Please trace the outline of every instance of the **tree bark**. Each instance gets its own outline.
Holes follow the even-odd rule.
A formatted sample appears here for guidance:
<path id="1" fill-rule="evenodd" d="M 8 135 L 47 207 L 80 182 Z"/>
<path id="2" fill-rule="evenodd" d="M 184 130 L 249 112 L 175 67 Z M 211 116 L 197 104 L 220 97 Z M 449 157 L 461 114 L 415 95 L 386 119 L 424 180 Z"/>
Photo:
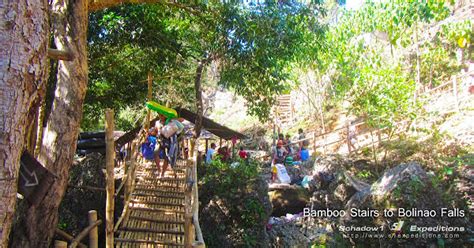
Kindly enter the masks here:
<path id="1" fill-rule="evenodd" d="M 76 148 L 76 142 L 82 117 L 82 109 L 88 80 L 87 59 L 87 44 L 88 0 L 53 0 L 51 6 L 52 25 L 56 47 L 61 50 L 69 50 L 73 55 L 73 61 L 58 61 L 57 82 L 52 110 L 45 129 L 42 147 L 39 157 L 40 162 L 57 176 L 56 180 L 40 203 L 36 206 L 31 206 L 26 212 L 24 230 L 18 230 L 12 247 L 49 247 L 58 221 L 58 208 L 66 190 L 69 174 Z"/>
<path id="2" fill-rule="evenodd" d="M 197 139 L 200 135 L 202 127 L 203 108 L 202 91 L 201 87 L 202 75 L 203 70 L 205 65 L 205 61 L 201 59 L 201 62 L 200 60 L 196 69 L 196 73 L 194 82 L 195 86 L 196 99 L 197 117 L 195 123 L 195 131 L 194 138 Z"/>
<path id="3" fill-rule="evenodd" d="M 48 5 L 47 0 L 18 0 L 14 1 L 0 1 L 0 126 L 0 195 L 1 199 L 0 204 L 0 247 L 7 246 L 15 209 L 17 188 L 17 182 L 21 153 L 25 146 L 24 141 L 30 108 L 38 97 L 38 90 L 46 82 L 48 61 L 46 55 L 49 46 L 48 41 L 49 30 L 47 9 Z"/>

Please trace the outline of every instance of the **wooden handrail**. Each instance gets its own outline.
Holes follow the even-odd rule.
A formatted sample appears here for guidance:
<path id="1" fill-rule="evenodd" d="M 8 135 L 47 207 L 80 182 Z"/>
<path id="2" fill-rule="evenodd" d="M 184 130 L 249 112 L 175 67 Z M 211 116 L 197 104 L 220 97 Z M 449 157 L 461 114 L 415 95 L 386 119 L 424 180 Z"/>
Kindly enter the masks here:
<path id="1" fill-rule="evenodd" d="M 56 229 L 55 232 L 58 235 L 64 238 L 68 241 L 73 241 L 74 239 L 75 238 L 71 235 L 60 229 Z M 87 246 L 79 242 L 77 245 L 78 247 L 83 248 L 87 248 Z"/>
<path id="2" fill-rule="evenodd" d="M 74 248 L 79 244 L 80 240 L 81 240 L 87 236 L 91 230 L 102 223 L 102 220 L 97 220 L 97 221 L 87 227 L 78 235 L 72 241 L 68 248 Z"/>
<path id="3" fill-rule="evenodd" d="M 131 152 L 130 165 L 127 171 L 127 178 L 126 182 L 124 186 L 124 208 L 121 215 L 118 220 L 114 228 L 114 232 L 116 232 L 123 221 L 128 218 L 129 205 L 131 197 L 135 184 L 136 161 L 140 153 L 139 145 L 144 141 L 143 130 L 138 133 L 136 138 L 132 141 L 131 148 Z"/>
<path id="4" fill-rule="evenodd" d="M 200 156 L 198 151 L 198 147 L 199 146 L 195 145 L 192 151 L 194 155 L 186 161 L 186 179 L 187 185 L 185 193 L 185 247 L 194 247 L 205 248 L 205 243 L 203 237 L 201 228 L 199 222 L 199 207 L 197 177 L 197 166 L 200 161 Z M 196 144 L 200 141 L 196 138 L 195 142 Z"/>

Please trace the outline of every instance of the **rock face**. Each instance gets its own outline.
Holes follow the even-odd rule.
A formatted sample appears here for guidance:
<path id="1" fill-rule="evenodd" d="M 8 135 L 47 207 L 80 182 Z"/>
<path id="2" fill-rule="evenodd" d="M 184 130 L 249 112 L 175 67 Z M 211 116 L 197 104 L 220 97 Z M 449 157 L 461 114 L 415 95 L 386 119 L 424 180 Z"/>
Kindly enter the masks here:
<path id="1" fill-rule="evenodd" d="M 319 217 L 303 219 L 301 225 L 295 225 L 295 223 L 280 223 L 273 225 L 268 232 L 273 247 L 308 247 L 308 244 L 320 243 L 317 238 L 321 235 L 308 235 L 306 230 L 321 230 L 320 225 L 326 226 L 322 230 L 327 235 L 326 244 L 330 247 L 343 247 L 357 244 L 363 247 L 427 247 L 442 243 L 451 246 L 463 246 L 471 234 L 469 230 L 474 229 L 474 225 L 469 221 L 469 205 L 457 205 L 457 210 L 446 200 L 448 196 L 439 188 L 437 183 L 438 177 L 425 171 L 421 165 L 415 162 L 405 163 L 385 170 L 380 177 L 371 176 L 371 182 L 365 177 L 363 181 L 357 171 L 371 169 L 369 164 L 364 161 L 350 161 L 336 156 L 316 157 L 313 172 L 313 184 L 309 189 L 311 196 L 310 201 L 306 207 L 316 210 L 326 209 L 343 210 L 347 213 L 344 217 L 334 218 Z M 451 226 L 463 227 L 468 231 L 460 233 L 460 239 L 428 238 L 412 239 L 392 238 L 372 239 L 354 238 L 343 238 L 344 235 L 355 234 L 353 230 L 339 230 L 339 226 L 354 227 L 378 227 L 383 226 L 383 230 L 378 232 L 387 236 L 391 234 L 390 227 L 402 220 L 406 222 L 399 233 L 406 234 L 420 234 L 410 230 L 412 226 L 424 227 Z M 473 191 L 468 186 L 472 184 L 472 174 L 460 169 L 463 178 L 457 184 L 453 183 L 453 189 L 459 188 L 466 195 Z M 374 217 L 360 216 L 349 216 L 352 209 L 359 210 L 378 211 L 379 215 Z M 446 211 L 442 217 L 441 208 L 449 208 L 454 211 L 464 210 L 465 217 L 448 217 Z M 395 214 L 391 217 L 383 215 L 384 210 L 391 210 Z M 425 217 L 421 212 L 426 214 L 429 210 L 436 217 Z M 431 235 L 440 233 L 431 231 Z M 407 216 L 412 213 L 416 215 Z"/>
<path id="2" fill-rule="evenodd" d="M 288 224 L 276 225 L 272 226 L 271 230 L 269 230 L 269 234 L 271 247 L 309 247 L 311 240 L 302 233 L 301 227 L 293 223 L 286 223 Z"/>
<path id="3" fill-rule="evenodd" d="M 282 216 L 288 213 L 295 214 L 300 213 L 305 206 L 308 205 L 310 196 L 308 191 L 306 189 L 299 187 L 286 187 L 288 188 L 274 189 L 268 193 L 270 198 L 271 203 L 273 208 L 272 216 Z"/>

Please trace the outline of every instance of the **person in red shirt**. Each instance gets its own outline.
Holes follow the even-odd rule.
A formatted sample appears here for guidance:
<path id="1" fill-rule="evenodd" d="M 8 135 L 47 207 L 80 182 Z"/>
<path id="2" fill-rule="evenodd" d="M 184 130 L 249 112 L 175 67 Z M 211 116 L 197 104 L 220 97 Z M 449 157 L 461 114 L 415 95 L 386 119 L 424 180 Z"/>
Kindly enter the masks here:
<path id="1" fill-rule="evenodd" d="M 244 147 L 240 147 L 240 149 L 239 154 L 238 152 L 240 158 L 245 159 L 249 158 L 248 157 L 248 155 L 247 152 L 242 148 Z"/>

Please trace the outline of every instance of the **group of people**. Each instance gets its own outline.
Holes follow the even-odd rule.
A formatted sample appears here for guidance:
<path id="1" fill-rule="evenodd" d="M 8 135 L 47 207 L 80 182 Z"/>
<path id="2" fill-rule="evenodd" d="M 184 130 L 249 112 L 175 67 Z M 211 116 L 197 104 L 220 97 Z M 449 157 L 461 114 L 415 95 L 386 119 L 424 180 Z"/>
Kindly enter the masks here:
<path id="1" fill-rule="evenodd" d="M 309 159 L 309 155 L 308 148 L 309 143 L 304 134 L 303 129 L 300 128 L 298 131 L 298 142 L 291 142 L 289 133 L 285 137 L 281 132 L 278 136 L 278 140 L 272 152 L 272 165 L 280 164 L 284 164 L 288 161 L 305 161 Z M 276 177 L 276 168 L 277 167 L 273 166 L 272 171 L 272 181 L 274 181 Z"/>
<path id="2" fill-rule="evenodd" d="M 171 121 L 180 122 L 182 120 L 171 120 L 165 116 L 160 114 L 159 119 L 155 126 L 150 128 L 147 134 L 146 141 L 142 144 L 141 151 L 143 157 L 148 160 L 155 162 L 158 169 L 158 174 L 163 177 L 169 166 L 174 167 L 179 153 L 179 143 L 178 141 L 180 132 L 176 131 L 173 133 L 169 133 L 168 129 L 164 129 Z M 163 164 L 161 167 L 160 164 L 161 160 L 163 160 Z"/>
<path id="3" fill-rule="evenodd" d="M 231 151 L 227 146 L 223 146 L 216 150 L 216 145 L 215 143 L 211 143 L 210 148 L 206 150 L 205 159 L 206 164 L 210 164 L 214 158 L 218 157 L 221 161 L 225 162 L 230 160 L 231 156 Z M 238 154 L 241 159 L 247 159 L 248 157 L 248 153 L 241 147 L 239 148 L 239 152 Z"/>

